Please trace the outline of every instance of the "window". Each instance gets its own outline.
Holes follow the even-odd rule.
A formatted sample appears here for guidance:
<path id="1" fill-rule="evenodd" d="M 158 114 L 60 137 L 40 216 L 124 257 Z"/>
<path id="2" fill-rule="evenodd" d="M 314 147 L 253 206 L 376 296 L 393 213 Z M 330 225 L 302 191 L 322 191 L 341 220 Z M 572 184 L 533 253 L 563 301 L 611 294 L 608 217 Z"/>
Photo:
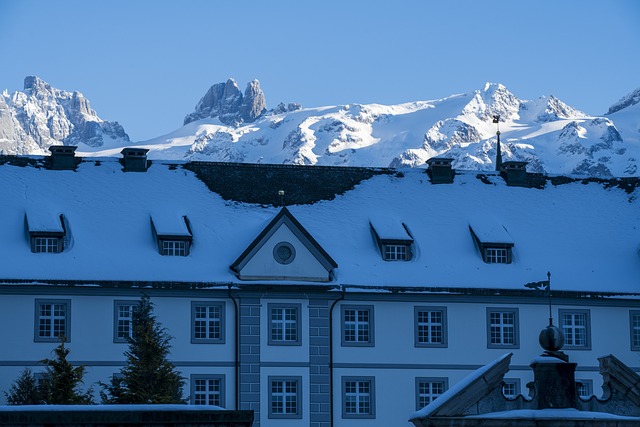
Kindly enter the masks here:
<path id="1" fill-rule="evenodd" d="M 584 399 L 587 399 L 593 395 L 593 384 L 592 380 L 576 379 L 576 389 L 578 396 Z"/>
<path id="2" fill-rule="evenodd" d="M 224 308 L 225 306 L 223 302 L 192 302 L 192 343 L 224 343 Z"/>
<path id="3" fill-rule="evenodd" d="M 373 336 L 374 332 L 373 323 L 373 306 L 350 306 L 344 305 L 341 307 L 342 313 L 342 346 L 374 346 Z"/>
<path id="4" fill-rule="evenodd" d="M 61 337 L 65 337 L 65 342 L 70 342 L 70 300 L 36 300 L 35 305 L 35 342 L 59 342 Z"/>
<path id="5" fill-rule="evenodd" d="M 502 391 L 504 396 L 512 399 L 519 395 L 521 390 L 520 385 L 520 379 L 510 379 L 506 378 L 503 380 L 503 384 Z"/>
<path id="6" fill-rule="evenodd" d="M 504 263 L 504 264 L 508 263 L 508 249 L 504 248 L 485 248 L 485 262 L 488 263 Z"/>
<path id="7" fill-rule="evenodd" d="M 300 316 L 301 308 L 300 304 L 268 304 L 269 322 L 269 330 L 268 345 L 301 345 L 300 332 Z"/>
<path id="8" fill-rule="evenodd" d="M 565 337 L 565 348 L 580 349 L 589 350 L 591 346 L 590 337 L 590 315 L 588 310 L 564 310 L 560 309 L 559 312 L 561 327 Z"/>
<path id="9" fill-rule="evenodd" d="M 631 351 L 640 351 L 640 311 L 636 310 L 630 310 L 630 322 L 631 344 Z"/>
<path id="10" fill-rule="evenodd" d="M 342 377 L 342 414 L 343 418 L 375 418 L 375 405 L 374 382 L 374 377 Z"/>
<path id="11" fill-rule="evenodd" d="M 383 246 L 385 247 L 384 255 L 384 259 L 390 261 L 394 261 L 401 260 L 403 261 L 408 260 L 408 253 L 409 253 L 407 245 L 397 245 L 387 244 Z"/>
<path id="12" fill-rule="evenodd" d="M 279 263 L 285 265 L 289 264 L 295 260 L 296 254 L 295 248 L 290 243 L 286 242 L 280 242 L 273 248 L 273 255 L 275 260 Z"/>
<path id="13" fill-rule="evenodd" d="M 269 418 L 302 418 L 301 391 L 301 377 L 268 377 L 269 391 Z"/>
<path id="14" fill-rule="evenodd" d="M 188 255 L 187 250 L 187 241 L 181 240 L 161 240 L 161 255 L 174 256 L 184 256 Z"/>
<path id="15" fill-rule="evenodd" d="M 132 336 L 132 329 L 133 311 L 138 309 L 139 303 L 136 301 L 114 301 L 114 343 L 127 343 L 129 338 Z"/>
<path id="16" fill-rule="evenodd" d="M 225 406 L 225 395 L 224 397 L 225 384 L 223 375 L 191 375 L 191 401 L 193 405 L 211 405 L 223 407 Z"/>
<path id="17" fill-rule="evenodd" d="M 446 307 L 415 307 L 415 347 L 447 347 L 446 315 Z"/>
<path id="18" fill-rule="evenodd" d="M 33 253 L 59 253 L 61 250 L 59 243 L 60 239 L 56 237 L 33 237 Z"/>
<path id="19" fill-rule="evenodd" d="M 487 308 L 487 328 L 488 348 L 519 348 L 518 308 Z"/>
<path id="20" fill-rule="evenodd" d="M 416 409 L 418 410 L 426 406 L 446 391 L 448 387 L 448 378 L 416 378 Z"/>

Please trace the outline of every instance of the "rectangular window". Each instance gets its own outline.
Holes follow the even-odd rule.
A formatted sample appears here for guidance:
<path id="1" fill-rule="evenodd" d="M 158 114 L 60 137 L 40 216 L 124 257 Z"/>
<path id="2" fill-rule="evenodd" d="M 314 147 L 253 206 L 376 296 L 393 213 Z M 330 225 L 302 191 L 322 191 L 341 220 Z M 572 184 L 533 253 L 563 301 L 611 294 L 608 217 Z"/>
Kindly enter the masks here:
<path id="1" fill-rule="evenodd" d="M 502 381 L 504 382 L 502 390 L 504 396 L 512 399 L 520 394 L 520 379 L 508 379 L 506 378 Z"/>
<path id="2" fill-rule="evenodd" d="M 588 380 L 576 379 L 576 389 L 578 395 L 583 399 L 587 399 L 593 395 L 593 384 L 592 380 Z"/>
<path id="3" fill-rule="evenodd" d="M 418 410 L 426 406 L 446 391 L 448 387 L 448 378 L 421 378 L 416 378 L 416 409 Z"/>
<path id="4" fill-rule="evenodd" d="M 565 337 L 565 348 L 589 350 L 591 346 L 590 337 L 590 315 L 588 310 L 566 310 L 560 309 L 559 312 L 560 323 Z"/>
<path id="5" fill-rule="evenodd" d="M 301 377 L 268 377 L 269 391 L 269 418 L 302 418 L 301 391 Z"/>
<path id="6" fill-rule="evenodd" d="M 446 316 L 446 307 L 415 307 L 414 313 L 415 321 L 415 347 L 446 347 L 447 343 Z"/>
<path id="7" fill-rule="evenodd" d="M 399 260 L 403 260 L 403 261 L 408 259 L 408 249 L 407 245 L 393 245 L 388 244 L 384 245 L 385 249 L 385 255 L 384 259 L 391 261 Z"/>
<path id="8" fill-rule="evenodd" d="M 65 342 L 70 342 L 70 300 L 43 300 L 37 299 L 35 302 L 35 342 L 60 342 L 60 337 L 65 336 Z"/>
<path id="9" fill-rule="evenodd" d="M 114 303 L 114 343 L 127 343 L 129 338 L 132 336 L 132 328 L 133 312 L 139 307 L 139 302 L 135 301 L 120 301 L 116 300 Z"/>
<path id="10" fill-rule="evenodd" d="M 161 255 L 174 256 L 187 256 L 187 242 L 182 240 L 161 240 Z"/>
<path id="11" fill-rule="evenodd" d="M 59 238 L 55 237 L 33 237 L 33 253 L 59 253 L 60 251 Z"/>
<path id="12" fill-rule="evenodd" d="M 342 377 L 342 412 L 343 418 L 375 418 L 375 405 L 374 382 L 374 377 Z"/>
<path id="13" fill-rule="evenodd" d="M 485 248 L 485 263 L 508 263 L 508 249 L 504 248 Z"/>
<path id="14" fill-rule="evenodd" d="M 633 351 L 640 351 L 640 311 L 636 310 L 630 310 L 630 316 L 631 350 Z"/>
<path id="15" fill-rule="evenodd" d="M 301 345 L 300 332 L 300 320 L 301 304 L 268 304 L 269 321 L 270 329 L 268 343 L 270 345 Z"/>
<path id="16" fill-rule="evenodd" d="M 224 343 L 224 302 L 192 302 L 192 343 Z"/>
<path id="17" fill-rule="evenodd" d="M 518 308 L 487 308 L 487 336 L 488 348 L 519 348 Z"/>
<path id="18" fill-rule="evenodd" d="M 223 375 L 191 375 L 191 403 L 194 405 L 210 405 L 224 407 L 225 405 L 225 395 L 224 397 L 225 384 Z"/>
<path id="19" fill-rule="evenodd" d="M 341 305 L 342 317 L 342 346 L 374 346 L 373 310 L 373 306 L 351 306 Z"/>

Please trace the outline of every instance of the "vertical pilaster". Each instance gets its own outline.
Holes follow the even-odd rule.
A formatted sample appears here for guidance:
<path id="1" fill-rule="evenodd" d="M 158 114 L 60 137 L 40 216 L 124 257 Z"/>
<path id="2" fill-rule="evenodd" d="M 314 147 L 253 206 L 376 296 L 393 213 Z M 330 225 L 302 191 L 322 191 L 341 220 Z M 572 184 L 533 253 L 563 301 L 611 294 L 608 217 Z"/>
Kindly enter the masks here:
<path id="1" fill-rule="evenodd" d="M 310 427 L 330 427 L 330 401 L 329 358 L 329 308 L 327 300 L 317 300 L 311 299 L 309 303 L 309 355 L 310 373 L 309 377 L 310 423 Z"/>
<path id="2" fill-rule="evenodd" d="M 239 354 L 240 362 L 240 403 L 239 408 L 242 410 L 254 410 L 254 427 L 260 427 L 260 298 L 241 298 L 240 303 L 240 350 Z"/>

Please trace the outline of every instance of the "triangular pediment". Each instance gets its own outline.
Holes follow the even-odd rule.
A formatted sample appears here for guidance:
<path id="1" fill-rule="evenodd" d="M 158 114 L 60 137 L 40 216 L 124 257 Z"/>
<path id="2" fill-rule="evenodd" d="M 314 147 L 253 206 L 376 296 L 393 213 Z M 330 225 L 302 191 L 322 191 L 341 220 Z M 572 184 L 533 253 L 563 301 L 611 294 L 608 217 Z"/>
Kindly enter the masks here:
<path id="1" fill-rule="evenodd" d="M 335 262 L 308 232 L 296 219 L 287 208 L 283 207 L 273 219 L 230 267 L 241 280 L 280 280 L 319 281 L 326 282 L 331 280 L 331 272 L 338 266 Z"/>

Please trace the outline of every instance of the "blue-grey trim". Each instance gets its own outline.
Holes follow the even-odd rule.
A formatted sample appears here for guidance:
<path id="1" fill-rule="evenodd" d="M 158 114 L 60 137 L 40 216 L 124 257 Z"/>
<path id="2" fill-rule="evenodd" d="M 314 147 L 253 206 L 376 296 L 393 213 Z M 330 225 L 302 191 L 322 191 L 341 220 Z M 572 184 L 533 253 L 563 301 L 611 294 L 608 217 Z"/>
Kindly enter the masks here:
<path id="1" fill-rule="evenodd" d="M 520 349 L 519 324 L 519 309 L 516 307 L 486 307 L 486 333 L 487 349 Z M 514 344 L 499 344 L 491 343 L 491 333 L 490 314 L 493 313 L 514 313 Z"/>
<path id="2" fill-rule="evenodd" d="M 225 344 L 226 312 L 226 301 L 191 301 L 191 321 L 190 325 L 191 333 L 191 344 Z M 206 307 L 217 306 L 220 310 L 220 338 L 206 338 L 204 339 L 195 337 L 195 307 Z"/>
<path id="3" fill-rule="evenodd" d="M 118 316 L 119 312 L 118 307 L 127 305 L 134 306 L 139 306 L 139 301 L 133 300 L 114 300 L 114 307 L 113 330 L 113 343 L 128 343 L 128 339 L 124 338 L 120 338 L 117 336 L 118 330 L 118 320 L 119 320 Z"/>
<path id="4" fill-rule="evenodd" d="M 302 323 L 301 319 L 302 315 L 302 305 L 299 303 L 267 303 L 268 321 L 268 332 L 268 345 L 273 346 L 302 346 Z M 272 340 L 272 327 L 273 309 L 283 309 L 286 308 L 294 308 L 296 311 L 296 335 L 297 339 L 293 341 L 279 340 Z"/>
<path id="5" fill-rule="evenodd" d="M 283 241 L 276 244 L 273 249 L 273 256 L 276 261 L 280 264 L 287 265 L 294 261 L 296 257 L 296 252 L 294 247 L 290 242 Z M 290 251 L 290 256 L 285 259 L 280 256 L 279 251 L 280 247 L 287 247 Z"/>
<path id="6" fill-rule="evenodd" d="M 375 376 L 343 376 L 341 379 L 342 413 L 342 418 L 349 419 L 376 419 L 376 405 L 375 382 Z M 370 382 L 370 412 L 366 414 L 346 414 L 346 391 L 345 389 L 347 381 Z"/>
<path id="7" fill-rule="evenodd" d="M 375 333 L 374 310 L 374 305 L 363 305 L 341 304 L 341 344 L 344 347 L 371 347 L 375 346 Z M 369 310 L 369 337 L 368 341 L 345 341 L 345 310 L 354 310 Z M 357 330 L 356 332 L 356 338 L 357 336 Z"/>
<path id="8" fill-rule="evenodd" d="M 270 368 L 275 367 L 279 368 L 280 367 L 294 367 L 307 368 L 311 365 L 310 364 L 309 362 L 270 362 L 261 361 L 260 363 L 260 367 L 268 367 Z"/>
<path id="9" fill-rule="evenodd" d="M 414 306 L 414 346 L 417 347 L 442 348 L 448 347 L 447 313 L 447 307 L 441 306 Z M 419 342 L 418 327 L 418 313 L 426 311 L 431 312 L 438 311 L 442 313 L 442 342 L 438 343 L 425 343 Z"/>
<path id="10" fill-rule="evenodd" d="M 447 391 L 449 387 L 449 381 L 448 377 L 415 377 L 415 401 L 416 411 L 423 408 L 420 403 L 419 384 L 425 382 L 439 382 L 443 383 L 443 393 Z"/>
<path id="11" fill-rule="evenodd" d="M 633 319 L 635 315 L 640 317 L 640 310 L 630 310 L 629 315 L 629 320 L 630 342 L 630 347 L 631 351 L 640 351 L 640 339 L 634 346 L 634 323 Z"/>
<path id="12" fill-rule="evenodd" d="M 504 397 L 508 399 L 512 399 L 516 397 L 518 395 L 522 394 L 521 383 L 521 382 L 520 378 L 503 378 L 503 382 L 502 393 Z M 505 395 L 504 390 L 504 384 L 514 384 L 516 392 L 517 393 L 513 396 L 509 396 Z"/>
<path id="13" fill-rule="evenodd" d="M 586 343 L 587 344 L 583 346 L 571 345 L 567 343 L 567 334 L 565 334 L 565 342 L 564 349 L 575 350 L 583 350 L 588 351 L 592 349 L 591 330 L 591 326 L 590 309 L 571 309 L 559 308 L 558 311 L 558 323 L 563 330 L 562 317 L 565 314 L 585 314 Z"/>
<path id="14" fill-rule="evenodd" d="M 302 409 L 302 376 L 268 376 L 268 419 L 301 419 L 303 414 Z M 295 414 L 274 414 L 272 411 L 272 400 L 273 396 L 272 391 L 272 383 L 282 381 L 296 381 L 296 408 L 297 410 Z"/>
<path id="15" fill-rule="evenodd" d="M 65 313 L 65 330 L 64 335 L 66 344 L 67 343 L 71 342 L 71 299 L 35 299 L 34 316 L 34 342 L 39 343 L 60 343 L 60 337 L 40 337 L 38 333 L 39 331 L 39 309 L 42 304 L 66 304 Z M 53 329 L 53 324 L 51 326 Z"/>
<path id="16" fill-rule="evenodd" d="M 215 380 L 220 380 L 220 394 L 219 399 L 220 403 L 215 406 L 219 406 L 226 409 L 226 383 L 224 374 L 192 374 L 190 377 L 190 396 L 189 405 L 195 405 L 195 389 L 194 380 L 198 379 Z"/>
<path id="17" fill-rule="evenodd" d="M 578 383 L 582 383 L 582 384 L 586 385 L 588 391 L 587 395 L 577 395 L 582 399 L 587 399 L 594 395 L 593 384 L 593 380 L 589 379 L 577 379 L 575 380 L 576 384 L 576 393 L 578 393 Z"/>

